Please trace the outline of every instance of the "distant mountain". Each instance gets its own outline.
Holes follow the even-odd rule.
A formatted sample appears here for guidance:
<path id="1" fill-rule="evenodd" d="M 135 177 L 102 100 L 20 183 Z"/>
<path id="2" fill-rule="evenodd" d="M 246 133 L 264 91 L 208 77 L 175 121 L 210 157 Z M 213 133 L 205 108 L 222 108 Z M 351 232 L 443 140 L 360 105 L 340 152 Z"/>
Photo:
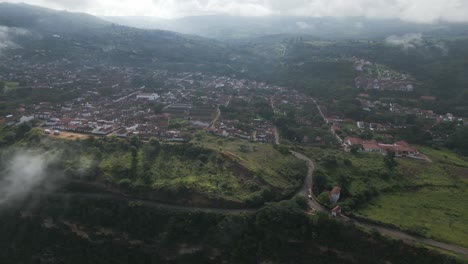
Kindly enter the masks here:
<path id="1" fill-rule="evenodd" d="M 15 27 L 26 28 L 43 32 L 51 32 L 55 33 L 68 32 L 74 32 L 87 29 L 89 30 L 101 28 L 109 25 L 112 23 L 84 13 L 74 13 L 62 11 L 58 11 L 26 4 L 22 4 L 0 3 L 0 25 L 11 27 Z"/>
<path id="2" fill-rule="evenodd" d="M 116 23 L 140 28 L 169 30 L 187 34 L 192 34 L 206 37 L 222 39 L 233 39 L 257 37 L 261 36 L 283 34 L 302 34 L 327 39 L 348 39 L 379 38 L 386 37 L 390 35 L 399 35 L 409 33 L 425 33 L 433 35 L 455 35 L 463 33 L 468 33 L 468 24 L 450 24 L 446 23 L 426 24 L 421 24 L 405 22 L 400 20 L 378 19 L 368 19 L 360 17 L 348 18 L 337 18 L 327 17 L 323 18 L 301 17 L 270 16 L 264 17 L 209 16 L 196 16 L 194 17 L 186 17 L 178 19 L 161 19 L 149 17 L 104 17 L 104 19 Z"/>
<path id="3" fill-rule="evenodd" d="M 139 29 L 115 24 L 87 14 L 59 11 L 23 4 L 0 3 L 0 30 L 5 31 L 0 47 L 7 51 L 6 46 L 16 46 L 15 52 L 36 60 L 70 59 L 76 62 L 82 61 L 99 63 L 108 62 L 144 66 L 161 65 L 174 67 L 195 69 L 191 65 L 197 65 L 205 68 L 210 67 L 218 71 L 232 72 L 236 66 L 234 61 L 240 64 L 243 57 L 251 59 L 252 55 L 246 54 L 241 54 L 232 48 L 228 48 L 224 43 L 215 40 L 166 31 Z M 37 56 L 40 51 L 48 56 Z"/>

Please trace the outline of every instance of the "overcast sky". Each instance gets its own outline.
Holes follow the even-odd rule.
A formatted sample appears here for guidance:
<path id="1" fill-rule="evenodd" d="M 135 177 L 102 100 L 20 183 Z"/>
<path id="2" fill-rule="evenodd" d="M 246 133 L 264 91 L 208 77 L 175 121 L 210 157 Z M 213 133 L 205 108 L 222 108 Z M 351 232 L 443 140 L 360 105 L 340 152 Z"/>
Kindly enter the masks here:
<path id="1" fill-rule="evenodd" d="M 278 15 L 292 15 L 320 17 L 325 16 L 341 17 L 346 16 L 363 16 L 371 18 L 399 18 L 407 21 L 428 23 L 440 20 L 452 22 L 468 22 L 468 0 L 234 0 L 102 0 L 6 0 L 6 2 L 23 2 L 58 9 L 64 9 L 70 11 L 79 11 L 98 15 L 127 16 L 152 16 L 164 18 L 174 18 L 186 16 L 214 14 L 223 14 L 249 16 Z"/>

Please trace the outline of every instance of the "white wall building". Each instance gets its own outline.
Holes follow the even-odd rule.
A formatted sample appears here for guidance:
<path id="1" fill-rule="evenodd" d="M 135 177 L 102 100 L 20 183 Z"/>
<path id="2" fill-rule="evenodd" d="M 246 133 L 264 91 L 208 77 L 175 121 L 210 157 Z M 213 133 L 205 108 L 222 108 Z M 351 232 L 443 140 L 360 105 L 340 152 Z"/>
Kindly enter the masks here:
<path id="1" fill-rule="evenodd" d="M 137 95 L 137 99 L 142 99 L 152 101 L 158 100 L 161 97 L 156 93 L 140 93 Z"/>

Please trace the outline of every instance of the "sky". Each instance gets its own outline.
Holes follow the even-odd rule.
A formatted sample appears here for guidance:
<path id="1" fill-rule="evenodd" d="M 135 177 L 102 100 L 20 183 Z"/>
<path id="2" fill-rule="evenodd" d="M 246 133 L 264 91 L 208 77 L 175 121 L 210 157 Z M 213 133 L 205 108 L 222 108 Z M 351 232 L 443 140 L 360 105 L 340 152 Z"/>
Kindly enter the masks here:
<path id="1" fill-rule="evenodd" d="M 150 16 L 162 18 L 175 18 L 187 16 L 208 15 L 233 15 L 250 16 L 283 15 L 322 17 L 326 16 L 339 17 L 361 16 L 369 18 L 398 18 L 406 21 L 424 23 L 430 23 L 439 21 L 456 22 L 468 22 L 468 0 L 234 0 L 100 0 L 6 0 L 6 2 L 22 2 L 62 10 L 84 12 L 100 16 Z"/>

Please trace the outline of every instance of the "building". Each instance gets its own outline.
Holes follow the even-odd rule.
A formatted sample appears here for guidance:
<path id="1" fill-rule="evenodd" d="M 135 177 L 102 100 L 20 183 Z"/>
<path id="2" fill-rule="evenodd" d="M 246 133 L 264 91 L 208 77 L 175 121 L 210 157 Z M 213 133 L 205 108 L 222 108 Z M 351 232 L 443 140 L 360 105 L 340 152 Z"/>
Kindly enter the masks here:
<path id="1" fill-rule="evenodd" d="M 340 197 L 341 189 L 340 187 L 335 186 L 329 194 L 329 199 L 331 204 L 334 204 L 338 202 L 336 201 L 338 201 Z"/>
<path id="2" fill-rule="evenodd" d="M 385 144 L 379 143 L 374 140 L 364 140 L 357 138 L 347 137 L 345 143 L 348 147 L 355 146 L 359 146 L 360 151 L 364 152 L 377 153 L 385 155 L 390 151 L 394 152 L 396 157 L 402 157 L 421 158 L 419 153 L 417 149 L 411 146 L 405 141 L 399 141 L 392 144 Z"/>
<path id="3" fill-rule="evenodd" d="M 378 144 L 380 145 L 382 149 L 384 149 L 386 153 L 390 151 L 393 151 L 397 157 L 415 157 L 417 158 L 419 154 L 418 150 L 415 148 L 410 146 L 407 142 L 403 141 L 399 141 L 392 144 Z"/>
<path id="4" fill-rule="evenodd" d="M 137 95 L 137 99 L 142 99 L 150 101 L 154 101 L 159 99 L 161 97 L 156 93 L 140 93 L 138 94 Z"/>
<path id="5" fill-rule="evenodd" d="M 341 215 L 341 207 L 339 206 L 335 206 L 337 207 L 334 207 L 331 211 L 332 216 L 336 217 L 337 216 Z"/>

